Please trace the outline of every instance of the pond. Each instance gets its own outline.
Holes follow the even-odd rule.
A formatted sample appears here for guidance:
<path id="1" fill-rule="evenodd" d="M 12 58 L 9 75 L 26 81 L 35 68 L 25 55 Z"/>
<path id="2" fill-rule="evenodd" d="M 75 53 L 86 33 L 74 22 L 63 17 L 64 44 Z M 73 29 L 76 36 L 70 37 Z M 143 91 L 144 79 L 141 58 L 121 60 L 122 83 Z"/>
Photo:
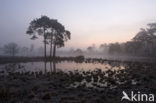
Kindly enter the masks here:
<path id="1" fill-rule="evenodd" d="M 124 69 L 124 65 L 118 65 L 120 64 L 116 65 L 107 63 L 97 63 L 99 62 L 89 63 L 84 62 L 80 63 L 77 63 L 73 61 L 64 61 L 60 62 L 56 62 L 58 63 L 50 62 L 33 62 L 19 63 L 15 63 L 1 64 L 0 66 L 0 70 L 13 72 L 29 72 L 27 71 L 33 72 L 37 72 L 41 71 L 43 72 L 47 71 L 45 72 L 50 72 L 56 70 L 56 71 L 60 70 L 65 71 L 72 71 L 77 70 L 82 71 L 82 70 L 86 71 L 90 70 L 92 71 L 96 69 L 102 69 L 100 70 L 104 71 L 109 69 L 114 70 Z"/>

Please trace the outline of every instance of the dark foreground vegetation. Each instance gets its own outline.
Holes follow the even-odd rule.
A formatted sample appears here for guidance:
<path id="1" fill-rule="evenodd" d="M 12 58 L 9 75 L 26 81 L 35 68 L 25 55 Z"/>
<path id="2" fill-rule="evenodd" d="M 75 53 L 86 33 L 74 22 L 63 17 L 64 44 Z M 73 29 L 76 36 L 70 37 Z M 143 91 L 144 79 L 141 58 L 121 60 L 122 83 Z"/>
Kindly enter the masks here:
<path id="1" fill-rule="evenodd" d="M 130 93 L 130 91 L 140 91 L 143 93 L 152 93 L 156 94 L 156 74 L 156 66 L 153 62 L 153 64 L 147 63 L 141 63 L 126 62 L 124 65 L 125 69 L 111 70 L 113 69 L 109 68 L 105 72 L 100 69 L 96 69 L 92 71 L 88 70 L 89 71 L 79 71 L 79 70 L 64 72 L 61 70 L 43 73 L 42 71 L 40 72 L 8 72 L 8 75 L 5 75 L 3 71 L 0 72 L 0 103 L 121 103 L 122 91 L 127 91 L 125 92 Z M 120 62 L 110 62 L 112 66 L 120 66 Z M 90 62 L 95 60 L 90 59 Z M 123 102 L 128 103 L 126 100 Z M 89 63 L 89 58 L 88 61 Z M 107 61 L 102 61 L 105 62 Z"/>

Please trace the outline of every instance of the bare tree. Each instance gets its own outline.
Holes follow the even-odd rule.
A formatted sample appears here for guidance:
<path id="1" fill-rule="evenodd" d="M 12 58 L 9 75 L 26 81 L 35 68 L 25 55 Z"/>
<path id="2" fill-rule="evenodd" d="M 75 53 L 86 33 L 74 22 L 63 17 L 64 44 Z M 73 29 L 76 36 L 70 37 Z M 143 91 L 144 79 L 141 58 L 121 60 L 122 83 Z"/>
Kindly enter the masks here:
<path id="1" fill-rule="evenodd" d="M 4 45 L 3 49 L 4 53 L 10 55 L 14 57 L 19 51 L 19 46 L 15 43 L 9 43 L 5 45 Z"/>

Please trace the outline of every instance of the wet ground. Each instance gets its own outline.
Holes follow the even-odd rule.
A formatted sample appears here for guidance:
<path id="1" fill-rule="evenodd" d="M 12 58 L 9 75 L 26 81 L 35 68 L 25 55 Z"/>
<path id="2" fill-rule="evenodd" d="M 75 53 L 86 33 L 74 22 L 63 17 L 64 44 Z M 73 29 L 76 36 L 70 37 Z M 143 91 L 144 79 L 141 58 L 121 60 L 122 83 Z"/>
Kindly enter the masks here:
<path id="1" fill-rule="evenodd" d="M 6 103 L 122 103 L 121 99 L 123 95 L 121 91 L 126 91 L 126 93 L 130 93 L 130 91 L 139 91 L 143 93 L 151 93 L 156 94 L 156 64 L 142 63 L 122 63 L 117 62 L 115 63 L 109 63 L 109 65 L 116 66 L 116 68 L 118 64 L 119 68 L 121 64 L 124 66 L 124 69 L 111 69 L 113 68 L 108 66 L 106 70 L 98 69 L 76 70 L 76 69 L 65 71 L 64 72 L 63 68 L 56 71 L 24 71 L 26 72 L 8 70 L 8 71 L 1 71 L 0 80 L 0 101 Z M 124 99 L 124 103 L 128 103 L 128 101 Z M 6 73 L 7 72 L 7 76 Z"/>

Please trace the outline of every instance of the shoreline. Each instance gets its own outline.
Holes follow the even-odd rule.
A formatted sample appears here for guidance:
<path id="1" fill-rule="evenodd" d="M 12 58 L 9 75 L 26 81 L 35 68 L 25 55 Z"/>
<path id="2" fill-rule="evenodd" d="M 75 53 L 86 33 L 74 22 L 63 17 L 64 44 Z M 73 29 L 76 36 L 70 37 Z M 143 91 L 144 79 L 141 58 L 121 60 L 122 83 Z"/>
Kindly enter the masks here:
<path id="1" fill-rule="evenodd" d="M 143 57 L 137 58 L 137 59 L 132 57 L 131 59 L 111 58 L 106 59 L 100 58 L 88 58 L 90 57 L 85 58 L 84 56 L 77 56 L 75 57 L 56 57 L 55 59 L 48 57 L 47 56 L 46 62 L 61 61 L 69 61 L 82 62 L 86 62 L 90 61 L 101 62 L 107 61 L 110 62 L 108 61 L 113 62 L 121 62 L 126 63 L 130 62 L 139 63 L 156 63 L 156 58 L 151 58 Z M 44 57 L 0 57 L 0 64 L 14 63 L 27 62 L 42 62 L 40 61 L 44 62 L 45 61 Z"/>

